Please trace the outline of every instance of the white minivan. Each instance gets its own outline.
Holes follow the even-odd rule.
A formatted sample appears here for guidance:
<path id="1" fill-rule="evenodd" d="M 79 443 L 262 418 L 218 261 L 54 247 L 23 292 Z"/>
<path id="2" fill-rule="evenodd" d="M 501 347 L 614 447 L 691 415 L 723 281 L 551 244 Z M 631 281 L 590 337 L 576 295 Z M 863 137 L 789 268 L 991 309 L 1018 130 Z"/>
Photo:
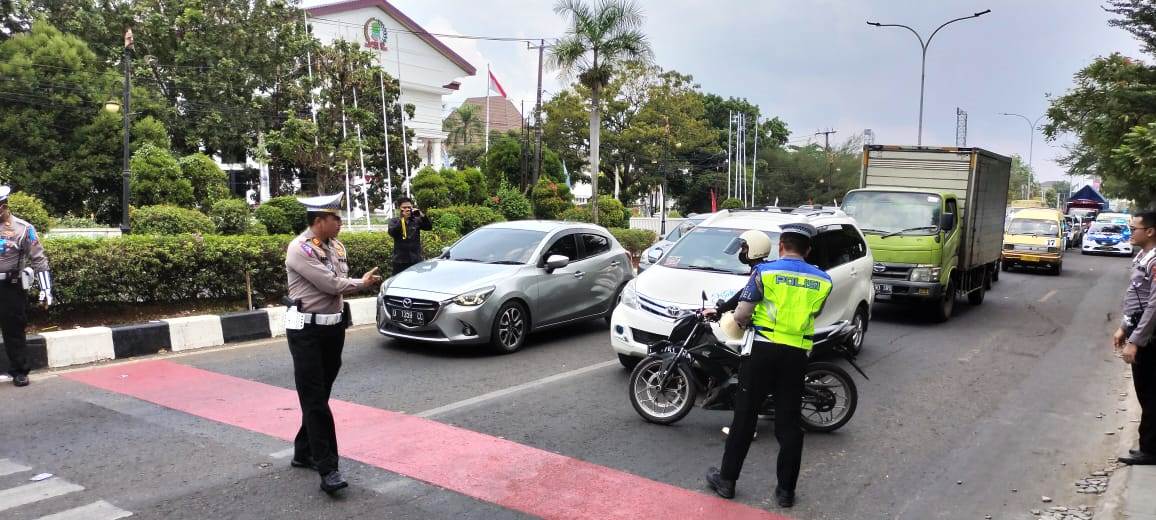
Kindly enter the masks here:
<path id="1" fill-rule="evenodd" d="M 792 211 L 770 208 L 765 210 L 724 210 L 712 216 L 685 235 L 658 259 L 656 263 L 625 286 L 611 319 L 611 345 L 623 365 L 630 368 L 647 355 L 648 345 L 666 338 L 677 319 L 685 313 L 703 306 L 701 295 L 705 291 L 709 308 L 719 299 L 728 299 L 743 288 L 749 277 L 750 267 L 723 252 L 730 241 L 745 231 L 755 229 L 764 231 L 773 239 L 772 259 L 777 255 L 780 224 L 805 221 L 819 229 L 807 261 L 826 271 L 832 277 L 832 292 L 821 314 L 816 320 L 816 327 L 826 326 L 841 320 L 851 320 L 858 329 L 852 340 L 855 353 L 860 349 L 869 320 L 874 294 L 871 280 L 873 260 L 862 234 L 853 219 L 837 209 L 803 209 Z"/>

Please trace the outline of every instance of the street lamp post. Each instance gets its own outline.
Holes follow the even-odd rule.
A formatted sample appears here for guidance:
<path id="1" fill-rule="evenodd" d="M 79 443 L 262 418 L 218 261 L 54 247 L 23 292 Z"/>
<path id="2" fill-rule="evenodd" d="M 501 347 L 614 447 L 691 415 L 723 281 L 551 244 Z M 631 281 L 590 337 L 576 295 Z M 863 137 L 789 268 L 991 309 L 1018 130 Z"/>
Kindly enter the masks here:
<path id="1" fill-rule="evenodd" d="M 1034 122 L 1024 115 L 1013 113 L 1007 113 L 1005 112 L 1000 115 L 1008 116 L 1019 117 L 1029 124 L 1030 129 L 1029 148 L 1029 165 L 1028 169 L 1029 175 L 1027 190 L 1027 199 L 1031 199 L 1032 181 L 1034 174 L 1033 167 L 1034 135 L 1040 120 L 1047 115 L 1044 114 L 1037 118 Z"/>
<path id="2" fill-rule="evenodd" d="M 130 200 L 130 178 L 131 174 L 130 161 L 130 126 L 131 108 L 130 101 L 131 81 L 130 77 L 131 65 L 131 51 L 133 44 L 133 37 L 131 28 L 126 30 L 124 38 L 123 65 L 124 76 L 123 81 L 123 103 L 121 108 L 123 116 L 123 147 L 122 151 L 123 157 L 122 184 L 122 217 L 121 230 L 122 234 L 128 234 L 130 230 L 129 210 Z"/>
<path id="3" fill-rule="evenodd" d="M 877 27 L 900 27 L 908 30 L 916 36 L 920 44 L 922 53 L 921 62 L 921 74 L 918 129 L 917 140 L 917 145 L 921 146 L 922 142 L 923 115 L 924 99 L 925 74 L 927 50 L 933 38 L 939 31 L 949 24 L 960 21 L 978 17 L 991 12 L 990 9 L 968 16 L 962 17 L 947 21 L 934 30 L 925 42 L 920 34 L 909 26 L 898 24 L 884 24 L 868 21 L 867 24 Z"/>

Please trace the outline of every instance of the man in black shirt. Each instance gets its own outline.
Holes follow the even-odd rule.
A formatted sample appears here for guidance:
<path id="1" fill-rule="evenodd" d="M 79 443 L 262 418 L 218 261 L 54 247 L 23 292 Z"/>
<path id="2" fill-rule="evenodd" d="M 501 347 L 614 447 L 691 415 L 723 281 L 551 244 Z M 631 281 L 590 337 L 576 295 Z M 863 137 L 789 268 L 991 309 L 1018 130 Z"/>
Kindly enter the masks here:
<path id="1" fill-rule="evenodd" d="M 403 197 L 398 200 L 401 216 L 391 219 L 388 225 L 388 232 L 394 240 L 394 247 L 392 261 L 392 275 L 395 275 L 424 260 L 423 259 L 420 231 L 432 229 L 432 222 L 416 207 L 410 198 Z"/>

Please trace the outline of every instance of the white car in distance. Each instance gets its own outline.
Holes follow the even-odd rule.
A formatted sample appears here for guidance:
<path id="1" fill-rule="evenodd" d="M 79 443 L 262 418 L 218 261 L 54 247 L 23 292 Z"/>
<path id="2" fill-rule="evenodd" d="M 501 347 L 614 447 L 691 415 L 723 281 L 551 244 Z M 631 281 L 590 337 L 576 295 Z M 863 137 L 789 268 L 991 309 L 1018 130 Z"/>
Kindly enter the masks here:
<path id="1" fill-rule="evenodd" d="M 655 264 L 625 286 L 611 319 L 611 345 L 623 365 L 631 368 L 647 355 L 649 345 L 667 337 L 679 317 L 702 306 L 701 296 L 704 290 L 708 298 L 706 305 L 711 308 L 718 299 L 728 299 L 742 289 L 749 278 L 750 268 L 739 261 L 736 256 L 723 253 L 728 243 L 743 232 L 752 229 L 763 230 L 773 239 L 772 258 L 777 256 L 780 225 L 793 222 L 808 222 L 820 231 L 812 243 L 812 251 L 806 260 L 826 271 L 832 278 L 832 291 L 821 314 L 816 320 L 816 327 L 827 326 L 841 320 L 851 320 L 859 330 L 853 337 L 853 352 L 859 352 L 869 320 L 874 296 L 871 279 L 873 260 L 862 234 L 853 219 L 837 209 L 804 209 L 792 211 L 771 208 L 766 210 L 724 210 L 707 219 L 680 239 Z"/>

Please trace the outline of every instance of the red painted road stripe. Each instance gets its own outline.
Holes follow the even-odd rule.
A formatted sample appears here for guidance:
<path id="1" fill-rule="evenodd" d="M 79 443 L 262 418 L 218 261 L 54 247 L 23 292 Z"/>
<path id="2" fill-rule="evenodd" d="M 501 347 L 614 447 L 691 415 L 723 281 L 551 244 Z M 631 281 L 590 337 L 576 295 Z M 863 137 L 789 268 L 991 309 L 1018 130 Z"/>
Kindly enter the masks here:
<path id="1" fill-rule="evenodd" d="M 426 419 L 336 400 L 330 402 L 334 413 L 342 456 L 508 508 L 548 519 L 687 518 L 786 520 L 783 516 L 616 470 Z M 165 361 L 148 361 L 67 374 L 63 377 L 204 418 L 291 441 L 299 425 L 300 415 L 295 391 Z"/>

